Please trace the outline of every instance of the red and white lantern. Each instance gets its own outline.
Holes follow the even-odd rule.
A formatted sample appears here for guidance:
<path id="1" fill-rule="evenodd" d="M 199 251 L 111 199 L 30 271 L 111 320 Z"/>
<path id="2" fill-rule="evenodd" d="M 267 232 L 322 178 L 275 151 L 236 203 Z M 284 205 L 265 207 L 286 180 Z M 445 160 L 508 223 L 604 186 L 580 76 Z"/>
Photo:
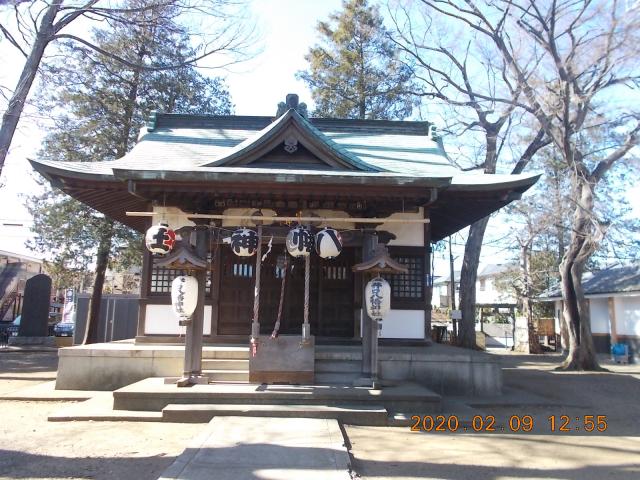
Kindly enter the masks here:
<path id="1" fill-rule="evenodd" d="M 171 229 L 169 227 L 167 223 L 161 223 L 151 227 L 147 231 L 145 237 L 145 244 L 147 249 L 154 254 L 164 255 L 170 252 L 175 244 L 176 236 L 175 232 Z"/>

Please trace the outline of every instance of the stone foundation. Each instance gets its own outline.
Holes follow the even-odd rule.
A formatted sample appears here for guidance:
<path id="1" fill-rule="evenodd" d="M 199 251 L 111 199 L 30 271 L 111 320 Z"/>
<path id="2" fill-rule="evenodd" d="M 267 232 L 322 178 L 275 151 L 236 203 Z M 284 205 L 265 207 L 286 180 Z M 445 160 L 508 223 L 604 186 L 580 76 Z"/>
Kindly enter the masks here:
<path id="1" fill-rule="evenodd" d="M 379 355 L 381 379 L 387 382 L 413 381 L 443 395 L 490 396 L 500 394 L 502 387 L 502 373 L 499 357 L 487 353 L 436 344 L 425 347 L 381 347 Z M 184 347 L 176 345 L 137 345 L 130 341 L 117 342 L 61 348 L 59 352 L 59 363 L 56 389 L 95 390 L 114 390 L 149 377 L 179 377 L 183 368 Z M 315 362 L 350 363 L 361 362 L 361 348 L 357 346 L 316 346 Z M 203 359 L 217 359 L 249 358 L 248 346 L 206 346 L 203 350 Z"/>

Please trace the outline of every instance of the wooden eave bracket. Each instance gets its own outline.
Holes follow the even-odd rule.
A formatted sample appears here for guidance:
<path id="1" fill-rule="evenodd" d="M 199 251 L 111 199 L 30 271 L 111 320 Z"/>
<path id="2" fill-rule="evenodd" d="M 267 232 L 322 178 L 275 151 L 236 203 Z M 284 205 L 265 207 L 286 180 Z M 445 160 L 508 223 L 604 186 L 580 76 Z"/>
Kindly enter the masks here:
<path id="1" fill-rule="evenodd" d="M 372 258 L 361 263 L 357 264 L 352 267 L 352 271 L 356 272 L 379 273 L 386 273 L 395 274 L 408 273 L 408 268 L 391 258 L 385 245 L 379 243 L 374 250 Z"/>
<path id="2" fill-rule="evenodd" d="M 156 257 L 155 265 L 167 268 L 190 270 L 206 270 L 207 266 L 207 262 L 198 256 L 193 249 L 184 245 L 184 242 L 180 242 L 178 246 L 166 256 Z"/>

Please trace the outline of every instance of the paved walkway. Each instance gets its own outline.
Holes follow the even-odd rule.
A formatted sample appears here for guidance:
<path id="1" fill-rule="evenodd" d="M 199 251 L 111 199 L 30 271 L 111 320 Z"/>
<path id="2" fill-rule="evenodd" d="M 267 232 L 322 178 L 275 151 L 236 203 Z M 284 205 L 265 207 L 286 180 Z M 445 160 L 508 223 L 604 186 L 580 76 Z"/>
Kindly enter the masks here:
<path id="1" fill-rule="evenodd" d="M 321 480 L 350 480 L 350 464 L 342 433 L 336 420 L 291 418 L 215 417 L 208 425 L 204 433 L 189 446 L 162 475 L 159 479 L 208 480 L 286 480 L 290 479 Z"/>

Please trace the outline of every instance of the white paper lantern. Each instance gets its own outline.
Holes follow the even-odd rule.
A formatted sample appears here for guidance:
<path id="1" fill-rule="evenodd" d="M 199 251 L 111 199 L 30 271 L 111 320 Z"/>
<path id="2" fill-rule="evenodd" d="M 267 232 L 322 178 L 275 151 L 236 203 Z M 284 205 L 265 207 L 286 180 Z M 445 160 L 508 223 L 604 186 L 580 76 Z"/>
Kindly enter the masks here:
<path id="1" fill-rule="evenodd" d="M 242 257 L 247 257 L 252 256 L 256 253 L 258 244 L 258 234 L 253 230 L 245 228 L 241 228 L 234 231 L 230 239 L 231 248 L 236 255 Z"/>
<path id="2" fill-rule="evenodd" d="M 380 319 L 385 317 L 388 313 L 390 309 L 391 292 L 391 288 L 388 282 L 383 277 L 376 277 L 366 284 L 365 295 L 367 312 L 370 317 L 374 319 Z"/>
<path id="3" fill-rule="evenodd" d="M 171 298 L 173 311 L 181 319 L 188 319 L 194 312 L 197 304 L 198 294 L 198 282 L 196 278 L 192 276 L 178 276 L 172 281 L 171 290 Z"/>
<path id="4" fill-rule="evenodd" d="M 286 238 L 286 246 L 287 250 L 292 257 L 307 256 L 311 253 L 313 242 L 312 234 L 305 228 L 301 226 L 297 226 L 289 231 Z"/>
<path id="5" fill-rule="evenodd" d="M 176 237 L 175 232 L 171 229 L 169 227 L 167 223 L 160 223 L 149 228 L 145 235 L 145 246 L 151 253 L 163 255 L 169 253 L 172 249 L 175 243 Z"/>
<path id="6" fill-rule="evenodd" d="M 331 228 L 324 228 L 317 233 L 315 237 L 315 245 L 316 251 L 321 258 L 335 258 L 341 253 L 342 247 L 342 240 L 338 231 Z"/>

